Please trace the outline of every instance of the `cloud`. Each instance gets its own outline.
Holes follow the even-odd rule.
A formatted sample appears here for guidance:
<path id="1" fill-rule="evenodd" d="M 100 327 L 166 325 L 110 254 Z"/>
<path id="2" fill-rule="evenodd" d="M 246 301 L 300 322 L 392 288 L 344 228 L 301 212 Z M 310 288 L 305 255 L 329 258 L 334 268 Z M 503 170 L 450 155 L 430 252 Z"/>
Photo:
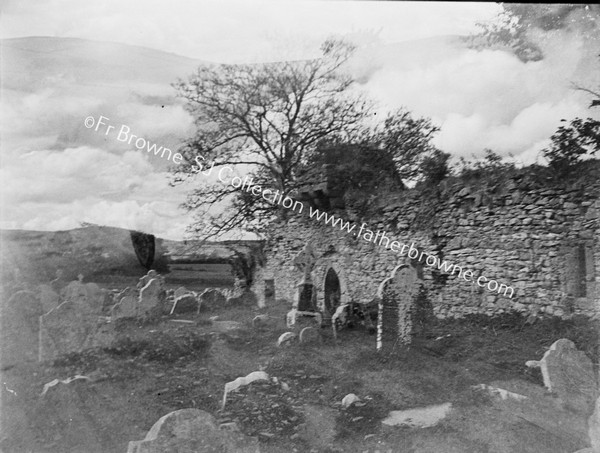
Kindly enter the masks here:
<path id="1" fill-rule="evenodd" d="M 364 88 L 375 96 L 386 109 L 405 107 L 417 115 L 429 117 L 442 129 L 434 143 L 443 150 L 457 156 L 481 155 L 486 147 L 502 155 L 514 154 L 527 164 L 535 161 L 535 149 L 539 150 L 560 124 L 560 120 L 595 115 L 588 108 L 589 100 L 583 93 L 572 89 L 572 81 L 589 86 L 595 86 L 598 60 L 590 46 L 583 45 L 580 35 L 565 32 L 545 38 L 544 45 L 545 58 L 541 61 L 524 63 L 507 50 L 470 50 L 455 40 L 447 39 L 414 43 L 412 49 L 388 49 L 382 52 L 373 63 L 377 68 L 364 84 Z M 405 59 L 390 57 L 406 50 Z M 595 71 L 591 70 L 589 61 L 595 59 Z"/>

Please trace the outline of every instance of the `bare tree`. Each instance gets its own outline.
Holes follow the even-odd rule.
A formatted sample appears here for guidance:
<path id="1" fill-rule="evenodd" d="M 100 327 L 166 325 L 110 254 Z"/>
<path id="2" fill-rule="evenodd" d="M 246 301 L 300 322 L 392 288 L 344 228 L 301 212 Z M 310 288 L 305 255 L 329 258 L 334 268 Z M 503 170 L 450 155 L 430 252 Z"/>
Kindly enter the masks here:
<path id="1" fill-rule="evenodd" d="M 352 55 L 354 47 L 341 41 L 328 40 L 321 47 L 322 57 L 311 60 L 250 65 L 219 65 L 203 66 L 186 81 L 180 80 L 174 85 L 180 95 L 187 100 L 187 107 L 195 119 L 197 131 L 181 152 L 185 159 L 175 170 L 174 184 L 187 179 L 202 169 L 224 166 L 241 169 L 252 178 L 255 184 L 278 191 L 284 196 L 294 190 L 297 170 L 309 155 L 323 139 L 346 140 L 360 129 L 360 125 L 371 109 L 371 104 L 351 90 L 352 79 L 342 71 L 342 66 Z M 243 190 L 221 184 L 207 185 L 203 184 L 191 193 L 185 205 L 188 209 L 203 213 L 210 207 L 228 200 L 232 202 L 230 208 L 208 219 L 200 219 L 193 229 L 204 236 L 213 236 L 236 228 L 253 229 L 260 228 L 278 209 L 272 204 Z"/>

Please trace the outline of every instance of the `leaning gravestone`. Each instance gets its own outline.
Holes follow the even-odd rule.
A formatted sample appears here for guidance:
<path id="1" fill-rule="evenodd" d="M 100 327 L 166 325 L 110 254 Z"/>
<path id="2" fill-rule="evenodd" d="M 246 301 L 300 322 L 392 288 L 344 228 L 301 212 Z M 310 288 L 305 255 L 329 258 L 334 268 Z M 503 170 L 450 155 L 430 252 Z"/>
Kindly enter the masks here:
<path id="1" fill-rule="evenodd" d="M 171 315 L 176 314 L 191 313 L 195 313 L 199 311 L 198 301 L 195 295 L 191 293 L 187 293 L 179 296 L 175 298 L 173 306 L 170 312 Z"/>
<path id="2" fill-rule="evenodd" d="M 260 451 L 258 441 L 239 432 L 228 430 L 220 430 L 216 419 L 208 413 L 197 409 L 183 409 L 169 413 L 158 420 L 148 432 L 144 440 L 129 442 L 127 453 L 199 452 L 210 453 L 256 453 Z"/>
<path id="3" fill-rule="evenodd" d="M 37 348 L 39 327 L 39 316 L 43 314 L 42 305 L 33 292 L 25 291 L 19 291 L 12 296 L 2 307 L 0 315 L 0 358 L 1 366 L 5 367 L 28 361 L 35 361 Z"/>
<path id="4" fill-rule="evenodd" d="M 528 366 L 540 366 L 544 384 L 549 391 L 557 395 L 567 407 L 585 412 L 589 409 L 596 396 L 596 381 L 591 360 L 581 351 L 577 350 L 575 345 L 570 339 L 559 339 L 552 345 L 539 362 L 528 362 Z"/>
<path id="5" fill-rule="evenodd" d="M 181 296 L 192 293 L 189 290 L 183 286 L 180 287 L 179 287 L 174 291 L 174 295 L 175 299 Z"/>
<path id="6" fill-rule="evenodd" d="M 402 265 L 394 270 L 391 277 L 383 281 L 380 286 L 378 292 L 379 303 L 378 312 L 377 347 L 378 352 L 386 345 L 407 344 L 411 342 L 412 323 L 411 318 L 411 309 L 414 304 L 419 288 L 419 280 L 415 269 L 407 265 Z"/>
<path id="7" fill-rule="evenodd" d="M 166 300 L 166 292 L 160 279 L 151 279 L 140 291 L 138 302 L 138 316 L 145 317 L 154 317 L 159 316 L 162 311 L 162 307 Z"/>

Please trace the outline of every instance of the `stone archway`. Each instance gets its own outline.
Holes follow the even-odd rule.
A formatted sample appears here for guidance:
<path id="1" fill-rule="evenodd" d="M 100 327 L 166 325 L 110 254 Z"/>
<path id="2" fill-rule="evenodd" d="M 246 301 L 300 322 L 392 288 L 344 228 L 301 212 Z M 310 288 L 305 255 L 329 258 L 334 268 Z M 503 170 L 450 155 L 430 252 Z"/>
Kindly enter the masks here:
<path id="1" fill-rule="evenodd" d="M 339 276 L 335 270 L 330 266 L 326 271 L 323 285 L 324 291 L 324 313 L 325 317 L 330 318 L 334 314 L 336 309 L 341 303 L 342 290 Z"/>

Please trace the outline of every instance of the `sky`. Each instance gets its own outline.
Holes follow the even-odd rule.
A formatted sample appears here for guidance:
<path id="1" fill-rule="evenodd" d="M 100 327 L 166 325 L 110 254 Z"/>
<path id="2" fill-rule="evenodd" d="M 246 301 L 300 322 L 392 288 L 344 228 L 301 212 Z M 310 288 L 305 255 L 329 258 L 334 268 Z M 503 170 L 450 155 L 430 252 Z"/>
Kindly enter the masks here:
<path id="1" fill-rule="evenodd" d="M 170 85 L 178 77 L 186 78 L 202 62 L 234 63 L 306 58 L 317 55 L 318 45 L 329 35 L 347 36 L 361 45 L 350 66 L 360 89 L 379 102 L 382 111 L 405 107 L 418 116 L 426 116 L 441 128 L 434 143 L 455 158 L 481 156 L 486 147 L 522 165 L 540 161 L 539 153 L 563 118 L 591 115 L 588 96 L 572 88 L 573 83 L 594 87 L 600 86 L 599 49 L 590 45 L 584 32 L 561 30 L 543 34 L 539 42 L 546 57 L 538 62 L 523 62 L 507 49 L 470 50 L 456 38 L 476 31 L 476 22 L 491 20 L 501 8 L 495 3 L 296 1 L 113 1 L 91 2 L 53 0 L 24 2 L 2 1 L 0 35 L 3 41 L 0 177 L 3 182 L 0 227 L 15 229 L 54 230 L 74 228 L 85 222 L 142 230 L 170 239 L 182 239 L 193 218 L 179 207 L 192 185 L 170 187 L 167 162 L 119 142 L 114 135 L 105 135 L 85 127 L 84 118 L 105 116 L 117 128 L 124 125 L 147 140 L 173 150 L 194 132 L 193 121 Z M 78 38 L 90 41 L 58 39 Z"/>

